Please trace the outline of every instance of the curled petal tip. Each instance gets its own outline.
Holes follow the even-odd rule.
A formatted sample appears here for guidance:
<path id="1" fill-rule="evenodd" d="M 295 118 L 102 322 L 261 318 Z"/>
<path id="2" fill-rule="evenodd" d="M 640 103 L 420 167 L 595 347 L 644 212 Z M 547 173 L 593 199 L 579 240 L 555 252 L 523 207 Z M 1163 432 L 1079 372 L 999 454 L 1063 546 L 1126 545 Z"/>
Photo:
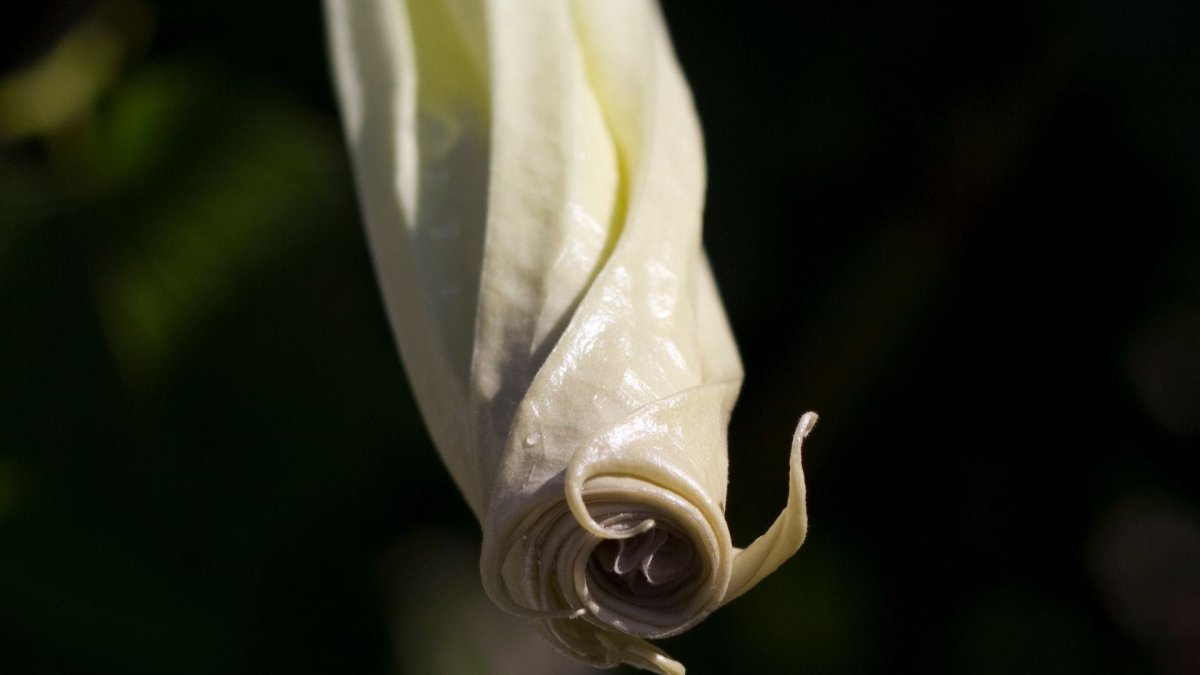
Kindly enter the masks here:
<path id="1" fill-rule="evenodd" d="M 819 419 L 817 413 L 809 411 L 802 415 L 797 426 L 795 437 L 798 440 L 805 438 L 809 435 Z"/>
<path id="2" fill-rule="evenodd" d="M 673 659 L 651 644 L 641 640 L 625 641 L 614 641 L 610 636 L 598 635 L 598 641 L 606 647 L 613 656 L 624 662 L 646 670 L 664 675 L 686 675 L 686 669 L 681 662 Z"/>
<path id="3" fill-rule="evenodd" d="M 799 421 L 793 439 L 789 478 L 790 484 L 787 504 L 770 528 L 735 557 L 733 573 L 725 600 L 726 603 L 738 597 L 771 573 L 796 552 L 805 539 L 807 531 L 807 519 L 804 478 L 801 460 L 801 450 L 804 438 L 810 433 L 817 420 L 817 414 L 807 411 Z"/>
<path id="4" fill-rule="evenodd" d="M 661 654 L 654 662 L 666 675 L 686 675 L 686 669 L 680 662 Z"/>

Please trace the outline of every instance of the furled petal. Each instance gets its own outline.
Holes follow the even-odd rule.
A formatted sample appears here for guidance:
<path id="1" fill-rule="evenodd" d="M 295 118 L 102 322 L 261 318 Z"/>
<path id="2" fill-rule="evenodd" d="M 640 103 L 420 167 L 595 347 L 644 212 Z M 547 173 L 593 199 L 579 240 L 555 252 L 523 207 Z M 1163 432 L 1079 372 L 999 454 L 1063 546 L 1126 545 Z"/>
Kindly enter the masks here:
<path id="1" fill-rule="evenodd" d="M 659 672 L 680 673 L 683 668 L 645 640 L 683 632 L 774 570 L 801 545 L 806 529 L 800 447 L 816 416 L 805 415 L 794 440 L 788 505 L 769 531 L 744 550 L 733 548 L 724 516 L 727 475 L 726 427 L 743 372 L 699 237 L 705 165 L 694 109 L 656 6 L 641 0 L 326 0 L 337 85 L 373 254 L 393 329 L 419 403 L 440 453 L 484 528 L 481 574 L 490 597 L 504 609 L 530 618 L 561 650 L 593 665 L 631 664 Z"/>

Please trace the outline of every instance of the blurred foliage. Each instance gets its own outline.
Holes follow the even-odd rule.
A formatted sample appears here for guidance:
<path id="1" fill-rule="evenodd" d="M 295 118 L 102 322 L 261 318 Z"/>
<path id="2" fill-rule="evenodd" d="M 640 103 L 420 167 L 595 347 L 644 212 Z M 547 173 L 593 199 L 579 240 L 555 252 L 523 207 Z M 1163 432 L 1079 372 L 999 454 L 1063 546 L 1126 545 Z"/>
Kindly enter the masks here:
<path id="1" fill-rule="evenodd" d="M 753 592 L 666 646 L 691 672 L 1200 673 L 1197 626 L 1200 477 L 1191 467 L 1200 429 L 1200 5 L 1188 0 L 760 5 L 669 0 L 663 6 L 706 131 L 710 181 L 705 237 L 746 362 L 747 382 L 731 430 L 730 522 L 737 542 L 766 527 L 784 500 L 787 441 L 800 411 L 818 409 L 823 420 L 807 446 L 812 534 L 801 554 Z M 52 0 L 6 11 L 0 94 L 0 668 L 13 673 L 405 673 L 437 668 L 503 674 L 523 642 L 481 609 L 470 551 L 479 532 L 428 442 L 391 344 L 364 243 L 327 76 L 320 12 L 316 4 Z M 529 672 L 568 672 L 569 666 L 529 652 Z"/>

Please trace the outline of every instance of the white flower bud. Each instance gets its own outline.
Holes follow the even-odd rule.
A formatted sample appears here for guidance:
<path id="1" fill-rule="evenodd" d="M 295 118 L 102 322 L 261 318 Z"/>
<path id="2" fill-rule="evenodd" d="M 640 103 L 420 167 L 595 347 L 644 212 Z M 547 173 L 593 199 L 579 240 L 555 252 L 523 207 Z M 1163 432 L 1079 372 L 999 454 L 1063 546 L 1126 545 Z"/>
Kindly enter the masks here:
<path id="1" fill-rule="evenodd" d="M 700 240 L 705 161 L 695 111 L 657 7 L 644 0 L 326 0 L 336 82 L 372 252 L 392 325 L 416 398 L 441 456 L 483 527 L 481 571 L 486 592 L 503 609 L 527 617 L 563 652 L 596 666 L 625 663 L 668 674 L 684 669 L 645 640 L 682 632 L 768 575 L 798 548 L 807 532 L 800 443 L 817 418 L 804 415 L 793 442 L 789 503 L 769 531 L 744 550 L 733 547 L 724 516 L 727 476 L 726 425 L 742 380 L 742 367 Z"/>

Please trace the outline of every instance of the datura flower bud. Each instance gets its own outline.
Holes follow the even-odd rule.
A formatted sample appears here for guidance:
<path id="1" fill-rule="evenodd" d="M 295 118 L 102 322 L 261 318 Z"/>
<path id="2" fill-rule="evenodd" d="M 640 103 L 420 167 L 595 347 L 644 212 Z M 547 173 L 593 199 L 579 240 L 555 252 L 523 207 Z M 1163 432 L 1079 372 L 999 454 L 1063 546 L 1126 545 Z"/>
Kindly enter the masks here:
<path id="1" fill-rule="evenodd" d="M 700 231 L 705 166 L 697 117 L 658 8 L 649 0 L 325 0 L 336 84 L 370 245 L 395 338 L 424 419 L 442 458 L 484 530 L 480 570 L 487 593 L 501 608 L 529 619 L 561 652 L 598 667 L 627 663 L 659 673 L 682 673 L 684 668 L 646 640 L 679 634 L 757 583 L 798 550 L 807 528 L 800 448 L 817 417 L 804 414 L 793 439 L 788 503 L 771 528 L 744 550 L 733 547 L 724 514 L 728 469 L 726 427 L 744 373 L 702 245 Z"/>

